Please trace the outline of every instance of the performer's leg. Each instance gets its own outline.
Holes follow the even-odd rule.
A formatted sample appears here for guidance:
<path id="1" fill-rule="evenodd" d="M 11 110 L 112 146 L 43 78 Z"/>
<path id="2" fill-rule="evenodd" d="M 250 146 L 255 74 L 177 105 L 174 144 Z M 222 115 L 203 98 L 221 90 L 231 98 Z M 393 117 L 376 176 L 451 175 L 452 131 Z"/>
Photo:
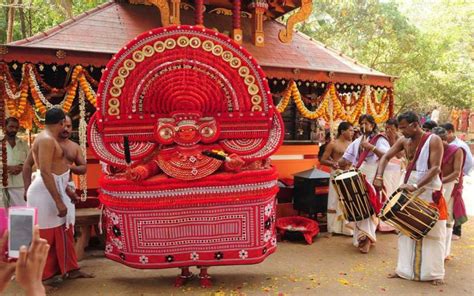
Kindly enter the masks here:
<path id="1" fill-rule="evenodd" d="M 190 272 L 189 267 L 182 267 L 181 269 L 181 273 L 175 280 L 175 287 L 180 287 L 188 282 L 193 276 L 194 275 Z"/>
<path id="2" fill-rule="evenodd" d="M 212 283 L 210 275 L 207 272 L 208 267 L 206 266 L 200 266 L 200 274 L 199 273 L 200 284 L 202 288 L 207 288 L 212 286 Z"/>

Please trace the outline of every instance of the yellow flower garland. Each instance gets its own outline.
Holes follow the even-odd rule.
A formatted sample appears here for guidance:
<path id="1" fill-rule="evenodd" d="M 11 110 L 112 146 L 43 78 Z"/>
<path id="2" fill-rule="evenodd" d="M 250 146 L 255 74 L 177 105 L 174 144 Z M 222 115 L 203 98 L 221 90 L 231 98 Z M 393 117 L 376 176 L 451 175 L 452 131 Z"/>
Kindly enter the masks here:
<path id="1" fill-rule="evenodd" d="M 294 81 L 290 81 L 288 86 L 283 93 L 281 101 L 277 104 L 277 111 L 281 113 L 285 111 L 292 97 L 298 110 L 304 118 L 313 119 L 322 118 L 327 121 L 329 121 L 331 116 L 329 108 L 329 103 L 331 100 L 332 106 L 332 120 L 341 120 L 356 123 L 363 110 L 366 101 L 367 99 L 367 113 L 372 115 L 377 123 L 381 123 L 387 121 L 389 117 L 389 108 L 391 97 L 385 92 L 380 102 L 377 102 L 375 96 L 375 92 L 366 86 L 361 91 L 361 95 L 353 107 L 348 110 L 344 109 L 347 105 L 339 99 L 334 83 L 330 83 L 322 96 L 322 101 L 315 112 L 306 108 L 296 84 Z"/>

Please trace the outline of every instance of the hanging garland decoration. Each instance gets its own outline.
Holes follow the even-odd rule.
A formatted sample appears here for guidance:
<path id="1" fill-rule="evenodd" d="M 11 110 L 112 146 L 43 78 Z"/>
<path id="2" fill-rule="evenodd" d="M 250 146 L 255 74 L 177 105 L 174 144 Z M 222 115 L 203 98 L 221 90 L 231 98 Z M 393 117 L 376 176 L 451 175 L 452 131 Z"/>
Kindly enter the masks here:
<path id="1" fill-rule="evenodd" d="M 3 83 L 4 89 L 6 96 L 6 103 L 8 111 L 9 116 L 17 118 L 20 118 L 23 114 L 26 108 L 28 95 L 28 87 L 27 80 L 23 79 L 25 72 L 25 64 L 22 68 L 22 79 L 19 86 L 17 86 L 13 78 L 6 65 L 3 65 L 2 69 L 3 71 Z M 7 71 L 5 71 L 5 67 Z"/>
<path id="2" fill-rule="evenodd" d="M 96 94 L 92 86 L 98 86 L 98 82 L 80 65 L 75 66 L 72 73 L 70 82 L 64 89 L 58 89 L 50 86 L 42 79 L 34 64 L 23 64 L 22 69 L 22 76 L 20 84 L 17 85 L 10 72 L 7 63 L 0 63 L 0 77 L 3 77 L 3 83 L 0 83 L 0 88 L 2 88 L 6 94 L 6 103 L 9 116 L 18 118 L 22 124 L 21 126 L 27 129 L 29 128 L 28 122 L 33 121 L 39 127 L 43 126 L 42 121 L 47 110 L 54 107 L 58 107 L 69 113 L 77 93 L 78 87 L 83 91 L 88 101 L 94 106 L 96 105 Z M 57 104 L 51 104 L 42 91 L 45 91 L 52 95 L 59 93 L 65 93 L 63 100 Z M 30 92 L 34 103 L 33 112 L 29 112 L 28 105 L 28 96 Z"/>
<path id="3" fill-rule="evenodd" d="M 4 139 L 0 139 L 1 147 L 0 153 L 1 155 L 1 180 L 3 187 L 6 187 L 8 184 L 7 159 L 7 153 L 6 142 L 5 135 L 6 137 L 5 122 L 6 117 L 5 110 L 5 103 L 3 99 L 1 98 L 5 97 L 5 93 L 4 88 L 0 87 L 0 125 L 2 134 Z M 5 80 L 4 76 L 0 75 L 0 85 L 3 85 L 4 80 Z"/>
<path id="4" fill-rule="evenodd" d="M 79 91 L 79 108 L 80 112 L 79 127 L 78 129 L 79 133 L 79 140 L 80 148 L 86 160 L 87 158 L 87 134 L 86 136 L 87 128 L 87 123 L 85 119 L 86 117 L 86 110 L 85 95 L 82 87 Z M 83 175 L 79 175 L 79 186 L 82 191 L 81 197 L 81 201 L 85 202 L 87 199 L 87 173 Z"/>
<path id="5" fill-rule="evenodd" d="M 312 99 L 311 103 L 320 100 L 321 102 L 315 111 L 311 111 L 306 108 L 305 103 L 309 99 L 302 99 L 301 95 L 294 80 L 290 82 L 282 94 L 282 98 L 277 107 L 278 112 L 282 113 L 287 107 L 292 97 L 297 108 L 304 118 L 313 119 L 322 118 L 327 121 L 332 120 L 341 120 L 353 123 L 357 123 L 359 117 L 363 112 L 373 115 L 376 122 L 381 123 L 387 121 L 393 112 L 393 94 L 390 89 L 384 92 L 379 100 L 375 91 L 369 86 L 363 86 L 359 98 L 354 91 L 350 96 L 338 94 L 335 85 L 332 83 L 329 84 L 320 98 Z"/>

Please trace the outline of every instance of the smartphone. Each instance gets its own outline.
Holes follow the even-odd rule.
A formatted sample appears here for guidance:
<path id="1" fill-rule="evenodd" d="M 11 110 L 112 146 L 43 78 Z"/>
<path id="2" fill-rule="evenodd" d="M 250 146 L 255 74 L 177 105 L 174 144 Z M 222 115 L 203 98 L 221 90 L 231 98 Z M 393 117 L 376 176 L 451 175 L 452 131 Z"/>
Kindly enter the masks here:
<path id="1" fill-rule="evenodd" d="M 33 231 L 33 227 L 36 220 L 36 208 L 20 207 L 11 207 L 8 212 L 9 212 L 9 223 L 8 225 L 9 229 L 9 233 L 8 254 L 10 258 L 19 258 L 19 251 L 20 247 L 24 245 L 28 247 L 32 241 Z"/>

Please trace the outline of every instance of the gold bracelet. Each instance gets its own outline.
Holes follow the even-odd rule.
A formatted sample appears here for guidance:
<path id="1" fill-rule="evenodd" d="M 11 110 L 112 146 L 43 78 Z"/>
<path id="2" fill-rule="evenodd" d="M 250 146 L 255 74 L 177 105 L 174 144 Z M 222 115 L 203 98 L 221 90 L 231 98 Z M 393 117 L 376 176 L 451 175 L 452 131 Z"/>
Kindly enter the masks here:
<path id="1" fill-rule="evenodd" d="M 378 174 L 375 178 L 375 180 L 383 180 L 383 176 L 379 175 Z"/>
<path id="2" fill-rule="evenodd" d="M 374 144 L 374 146 L 371 150 L 371 152 L 374 152 L 376 150 L 376 146 Z"/>

